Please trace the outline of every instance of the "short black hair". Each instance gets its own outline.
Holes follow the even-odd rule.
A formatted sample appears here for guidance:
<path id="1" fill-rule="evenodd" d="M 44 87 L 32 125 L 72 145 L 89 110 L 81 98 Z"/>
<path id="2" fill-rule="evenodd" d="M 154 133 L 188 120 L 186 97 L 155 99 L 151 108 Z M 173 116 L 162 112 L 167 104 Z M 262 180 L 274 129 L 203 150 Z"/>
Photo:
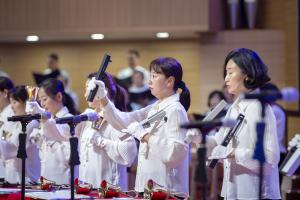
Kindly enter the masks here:
<path id="1" fill-rule="evenodd" d="M 260 87 L 267 83 L 271 79 L 268 75 L 268 68 L 264 63 L 262 60 L 255 51 L 245 48 L 239 48 L 231 51 L 227 56 L 225 60 L 224 67 L 224 79 L 226 76 L 226 66 L 229 61 L 229 60 L 233 60 L 235 63 L 247 77 L 248 78 L 244 80 L 244 86 L 248 89 L 255 89 Z"/>
<path id="2" fill-rule="evenodd" d="M 210 101 L 216 94 L 221 100 L 225 99 L 225 97 L 222 91 L 218 90 L 215 90 L 211 92 L 208 97 L 208 102 L 207 103 L 210 108 L 211 104 L 210 106 Z"/>
<path id="3" fill-rule="evenodd" d="M 54 59 L 52 60 L 58 61 L 59 60 L 59 56 L 55 53 L 51 53 L 50 55 L 49 53 L 49 58 Z"/>
<path id="4" fill-rule="evenodd" d="M 12 98 L 17 101 L 24 103 L 28 100 L 28 94 L 25 86 L 23 85 L 21 86 L 17 86 L 14 88 L 10 90 L 9 89 L 9 94 L 10 98 Z"/>
<path id="5" fill-rule="evenodd" d="M 6 90 L 10 90 L 14 88 L 14 84 L 13 84 L 12 80 L 7 77 L 0 76 L 0 91 L 1 91 L 3 92 L 6 88 Z"/>
<path id="6" fill-rule="evenodd" d="M 132 54 L 139 58 L 140 58 L 140 54 L 139 51 L 138 51 L 134 49 L 130 49 L 128 52 L 128 54 Z"/>

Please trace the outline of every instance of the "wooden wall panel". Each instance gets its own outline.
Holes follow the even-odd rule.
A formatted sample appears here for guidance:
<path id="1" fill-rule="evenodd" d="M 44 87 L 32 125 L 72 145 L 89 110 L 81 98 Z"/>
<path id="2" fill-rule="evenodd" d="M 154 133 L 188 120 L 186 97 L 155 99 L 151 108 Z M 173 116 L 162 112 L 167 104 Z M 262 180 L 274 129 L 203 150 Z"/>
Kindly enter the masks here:
<path id="1" fill-rule="evenodd" d="M 257 50 L 270 68 L 270 72 L 273 80 L 283 87 L 286 79 L 282 75 L 285 69 L 281 67 L 284 62 L 284 58 L 280 56 L 284 51 L 284 39 L 282 31 L 227 31 L 216 34 L 208 34 L 202 35 L 200 39 L 186 40 L 149 41 L 109 42 L 101 42 L 63 43 L 33 44 L 23 45 L 25 44 L 4 45 L 0 46 L 1 68 L 8 72 L 18 84 L 33 84 L 30 72 L 35 71 L 42 71 L 45 66 L 47 55 L 51 52 L 57 52 L 61 58 L 61 65 L 70 72 L 73 81 L 73 88 L 80 96 L 82 108 L 85 106 L 83 97 L 85 78 L 88 73 L 97 70 L 99 64 L 105 51 L 111 53 L 113 62 L 109 67 L 108 71 L 115 75 L 122 67 L 127 65 L 126 56 L 127 50 L 133 48 L 138 49 L 142 55 L 142 65 L 148 67 L 150 61 L 160 56 L 169 56 L 177 58 L 182 64 L 184 68 L 184 79 L 192 92 L 192 103 L 190 112 L 204 112 L 207 108 L 206 104 L 208 95 L 211 90 L 221 88 L 223 81 L 222 68 L 225 57 L 231 49 L 239 47 L 247 47 Z M 21 71 L 23 73 L 14 73 Z"/>
<path id="2" fill-rule="evenodd" d="M 42 37 L 51 36 L 59 37 L 67 34 L 71 37 L 75 35 L 86 34 L 97 32 L 107 33 L 120 32 L 128 32 L 132 33 L 136 32 L 177 31 L 182 31 L 186 30 L 194 32 L 201 31 L 209 31 L 220 30 L 222 27 L 222 10 L 218 9 L 216 10 L 210 5 L 215 5 L 216 8 L 220 8 L 223 0 L 191 0 L 187 1 L 181 0 L 121 0 L 62 0 L 28 0 L 24 1 L 14 0 L 0 0 L 0 36 L 11 38 L 11 35 L 18 36 L 23 36 L 27 34 L 36 34 Z"/>

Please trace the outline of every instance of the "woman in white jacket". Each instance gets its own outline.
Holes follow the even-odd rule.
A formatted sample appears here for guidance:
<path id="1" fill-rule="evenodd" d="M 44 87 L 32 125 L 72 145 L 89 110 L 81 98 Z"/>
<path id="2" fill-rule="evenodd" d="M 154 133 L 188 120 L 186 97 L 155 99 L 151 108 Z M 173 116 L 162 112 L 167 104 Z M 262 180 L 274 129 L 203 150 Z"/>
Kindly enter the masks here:
<path id="1" fill-rule="evenodd" d="M 239 114 L 243 114 L 245 117 L 239 129 L 226 148 L 221 143 L 229 131 L 229 128 L 222 128 L 213 136 L 207 136 L 207 145 L 213 148 L 211 155 L 209 155 L 209 159 L 218 159 L 224 163 L 224 172 L 221 196 L 225 199 L 258 199 L 259 183 L 259 165 L 258 161 L 253 159 L 254 152 L 257 138 L 256 127 L 257 122 L 261 122 L 261 106 L 259 100 L 249 100 L 238 98 L 242 93 L 251 93 L 259 91 L 258 89 L 270 80 L 267 67 L 260 58 L 254 51 L 243 48 L 232 50 L 227 56 L 224 65 L 224 70 L 225 84 L 229 93 L 234 95 L 236 99 L 227 112 L 225 119 L 236 119 Z M 276 119 L 270 105 L 266 105 L 264 121 L 266 125 L 264 137 L 264 152 L 266 157 L 266 161 L 264 165 L 264 178 L 262 184 L 262 199 L 280 199 L 278 164 L 279 160 L 279 145 L 277 140 Z M 195 137 L 192 141 L 198 141 Z"/>
<path id="2" fill-rule="evenodd" d="M 173 58 L 162 57 L 152 61 L 150 65 L 151 79 L 150 77 L 149 86 L 151 93 L 159 100 L 151 105 L 136 111 L 127 113 L 119 110 L 110 102 L 106 94 L 105 84 L 101 81 L 90 81 L 89 85 L 91 90 L 97 84 L 99 87 L 96 96 L 104 112 L 104 118 L 115 128 L 119 130 L 126 129 L 127 132 L 137 138 L 140 142 L 135 190 L 139 192 L 143 192 L 148 180 L 151 179 L 163 187 L 171 192 L 178 192 L 188 194 L 188 156 L 189 148 L 184 142 L 186 131 L 179 128 L 179 125 L 188 121 L 186 110 L 188 110 L 190 103 L 190 96 L 189 91 L 182 79 L 183 71 L 180 63 Z M 144 128 L 140 122 L 162 110 L 166 111 L 166 115 L 163 119 L 149 125 L 151 127 Z"/>
<path id="3" fill-rule="evenodd" d="M 120 187 L 124 191 L 128 191 L 127 180 L 127 166 L 130 166 L 135 159 L 137 153 L 137 149 L 135 141 L 133 137 L 130 137 L 122 141 L 119 138 L 120 132 L 115 129 L 104 119 L 100 108 L 96 101 L 88 102 L 90 108 L 85 111 L 86 113 L 91 112 L 95 112 L 99 113 L 99 120 L 95 122 L 84 122 L 79 125 L 77 131 L 80 138 L 80 159 L 81 163 L 79 167 L 79 180 L 90 183 L 96 188 L 100 187 L 101 180 L 106 180 L 107 182 Z M 104 81 L 108 91 L 108 96 L 114 103 L 114 105 L 124 112 L 125 109 L 125 102 L 124 89 L 113 82 L 112 76 L 107 73 L 105 73 L 102 80 Z M 88 78 L 86 86 L 88 85 L 88 82 L 97 74 L 90 74 Z M 89 92 L 86 87 L 86 91 L 85 97 L 88 98 Z"/>
<path id="4" fill-rule="evenodd" d="M 21 159 L 17 158 L 17 153 L 19 145 L 19 135 L 22 131 L 22 127 L 20 122 L 6 122 L 3 126 L 2 132 L 5 133 L 2 138 L 0 142 L 0 147 L 2 154 L 2 156 L 5 160 L 5 180 L 10 183 L 15 184 L 21 184 Z M 39 123 L 35 120 L 30 122 L 27 126 L 26 131 L 27 136 L 26 147 L 27 156 L 26 161 L 26 169 L 25 173 L 26 179 L 24 180 L 28 183 L 36 183 L 40 175 L 41 167 L 39 155 L 39 150 L 35 144 L 31 143 L 30 139 L 33 129 L 38 127 Z M 9 91 L 10 101 L 11 107 L 15 115 L 22 115 L 26 114 L 25 111 L 26 102 L 28 99 L 28 95 L 25 86 L 17 86 L 17 87 Z"/>
<path id="5" fill-rule="evenodd" d="M 72 108 L 68 109 L 67 106 L 73 105 L 68 103 L 70 99 L 66 96 L 64 91 L 64 87 L 61 81 L 54 79 L 48 79 L 41 84 L 38 94 L 38 96 L 42 109 L 37 102 L 28 102 L 29 110 L 35 113 L 40 113 L 46 111 L 50 112 L 52 116 L 49 120 L 41 119 L 41 129 L 42 141 L 40 153 L 41 157 L 41 176 L 52 181 L 54 181 L 58 184 L 69 184 L 70 180 L 70 173 L 69 162 L 70 150 L 69 139 L 71 136 L 70 132 L 70 128 L 68 124 L 56 124 L 55 118 L 59 118 L 71 116 L 73 115 L 68 111 L 74 109 Z M 75 168 L 75 177 L 78 177 L 78 165 Z"/>

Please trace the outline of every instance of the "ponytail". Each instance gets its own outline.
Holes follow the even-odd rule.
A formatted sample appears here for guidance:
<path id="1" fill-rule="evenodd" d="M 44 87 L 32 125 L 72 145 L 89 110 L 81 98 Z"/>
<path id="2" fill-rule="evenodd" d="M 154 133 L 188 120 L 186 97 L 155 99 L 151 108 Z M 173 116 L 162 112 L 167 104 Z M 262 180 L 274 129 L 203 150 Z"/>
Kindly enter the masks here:
<path id="1" fill-rule="evenodd" d="M 180 94 L 180 103 L 182 104 L 186 111 L 188 111 L 188 110 L 190 106 L 190 92 L 188 88 L 183 81 L 181 81 L 178 86 L 178 88 L 180 88 L 182 90 Z"/>
<path id="2" fill-rule="evenodd" d="M 70 95 L 64 92 L 63 95 L 63 105 L 66 106 L 71 114 L 76 115 L 80 113 L 76 110 L 74 101 L 73 100 Z"/>
<path id="3" fill-rule="evenodd" d="M 122 87 L 118 85 L 116 85 L 116 95 L 114 99 L 114 103 L 116 107 L 117 108 L 121 111 L 127 111 L 126 104 L 127 100 L 128 102 L 128 98 L 127 94 L 128 95 L 125 89 Z"/>

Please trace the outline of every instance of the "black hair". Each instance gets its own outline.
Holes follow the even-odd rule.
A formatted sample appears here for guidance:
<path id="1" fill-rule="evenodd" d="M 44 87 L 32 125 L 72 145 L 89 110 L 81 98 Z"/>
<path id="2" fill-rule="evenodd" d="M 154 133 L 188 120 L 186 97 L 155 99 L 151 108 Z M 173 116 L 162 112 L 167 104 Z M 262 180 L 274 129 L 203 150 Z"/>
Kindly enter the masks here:
<path id="1" fill-rule="evenodd" d="M 19 102 L 25 103 L 28 99 L 29 97 L 25 86 L 23 85 L 19 86 L 17 86 L 14 88 L 10 90 L 9 91 L 9 97 Z"/>
<path id="2" fill-rule="evenodd" d="M 61 93 L 63 98 L 62 101 L 63 105 L 67 107 L 70 113 L 74 115 L 78 114 L 78 112 L 75 107 L 75 104 L 73 100 L 70 96 L 71 95 L 66 94 L 64 90 L 64 86 L 62 82 L 59 80 L 53 78 L 49 78 L 42 82 L 39 86 L 40 87 L 44 89 L 46 93 L 49 97 L 54 98 L 56 94 Z"/>
<path id="3" fill-rule="evenodd" d="M 117 108 L 122 111 L 127 111 L 126 106 L 126 90 L 115 82 L 113 78 L 109 73 L 105 72 L 101 80 L 103 81 L 108 91 L 109 97 L 114 103 L 116 107 Z M 88 75 L 88 79 L 93 79 L 91 78 L 96 77 L 96 73 L 92 73 Z"/>
<path id="4" fill-rule="evenodd" d="M 8 90 L 8 91 L 14 88 L 14 84 L 13 84 L 12 80 L 7 77 L 1 76 L 0 79 L 0 91 L 3 92 L 4 90 Z"/>
<path id="5" fill-rule="evenodd" d="M 171 76 L 175 78 L 174 87 L 175 88 L 173 88 L 175 92 L 179 89 L 178 88 L 182 89 L 182 91 L 180 95 L 180 103 L 182 104 L 186 111 L 189 109 L 190 103 L 190 93 L 188 87 L 187 87 L 182 79 L 183 73 L 182 67 L 180 63 L 175 59 L 170 57 L 161 57 L 154 60 L 150 63 L 150 68 L 149 66 L 150 71 L 152 70 L 158 73 L 164 74 L 167 78 Z"/>
<path id="6" fill-rule="evenodd" d="M 49 53 L 49 58 L 54 59 L 52 60 L 58 61 L 59 60 L 59 56 L 55 53 L 51 53 L 50 55 Z"/>
<path id="7" fill-rule="evenodd" d="M 139 70 L 135 70 L 133 71 L 133 75 L 136 74 L 142 75 L 141 76 L 144 81 L 145 76 L 143 72 Z"/>
<path id="8" fill-rule="evenodd" d="M 281 92 L 277 86 L 275 84 L 271 83 L 267 83 L 265 84 L 261 87 L 260 88 L 261 91 L 269 91 L 274 92 L 280 94 Z"/>
<path id="9" fill-rule="evenodd" d="M 140 58 L 140 54 L 139 51 L 138 51 L 134 49 L 130 49 L 128 52 L 128 54 L 132 54 L 139 58 Z"/>
<path id="10" fill-rule="evenodd" d="M 231 51 L 227 56 L 225 60 L 224 67 L 224 80 L 226 76 L 226 66 L 229 61 L 229 60 L 233 60 L 235 63 L 247 77 L 244 81 L 244 86 L 248 89 L 254 89 L 258 88 L 262 86 L 269 81 L 270 81 L 270 77 L 268 75 L 268 68 L 263 62 L 256 52 L 252 50 L 245 48 L 239 48 Z"/>
<path id="11" fill-rule="evenodd" d="M 211 107 L 210 102 L 212 98 L 216 95 L 220 98 L 220 100 L 226 99 L 225 98 L 225 97 L 222 91 L 218 90 L 215 90 L 211 92 L 208 97 L 208 103 L 207 101 L 208 107 Z"/>

